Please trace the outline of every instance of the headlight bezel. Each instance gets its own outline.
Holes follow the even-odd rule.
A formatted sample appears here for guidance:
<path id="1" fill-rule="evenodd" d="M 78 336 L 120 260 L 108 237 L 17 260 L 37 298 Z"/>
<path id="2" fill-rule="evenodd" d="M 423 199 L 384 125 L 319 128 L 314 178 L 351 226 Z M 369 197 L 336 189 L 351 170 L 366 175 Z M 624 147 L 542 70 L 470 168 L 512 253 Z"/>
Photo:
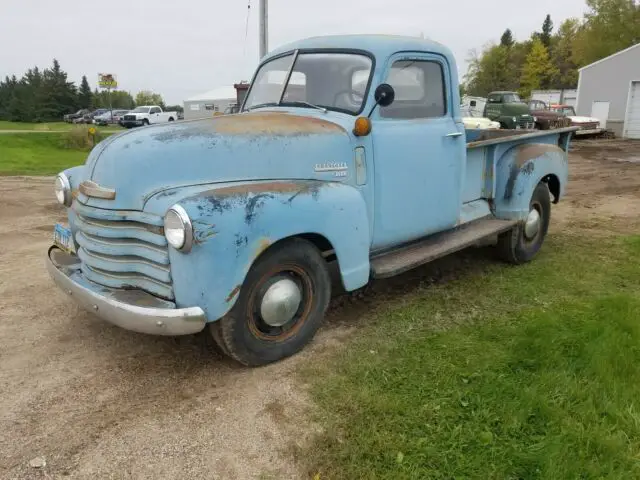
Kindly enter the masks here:
<path id="1" fill-rule="evenodd" d="M 191 250 L 193 242 L 193 228 L 192 223 L 186 211 L 182 206 L 175 204 L 166 211 L 164 218 L 164 232 L 165 238 L 170 246 L 175 249 L 182 252 L 188 252 Z M 169 229 L 167 227 L 167 218 L 170 214 L 174 214 L 181 223 L 181 229 L 183 233 L 183 242 L 179 246 L 173 243 L 167 233 Z"/>
<path id="2" fill-rule="evenodd" d="M 72 204 L 71 186 L 68 178 L 65 174 L 61 172 L 56 177 L 54 184 L 54 192 L 57 200 L 59 204 L 68 207 Z M 58 191 L 62 192 L 63 197 L 62 200 L 58 197 Z M 62 189 L 58 190 L 58 182 L 60 182 Z"/>

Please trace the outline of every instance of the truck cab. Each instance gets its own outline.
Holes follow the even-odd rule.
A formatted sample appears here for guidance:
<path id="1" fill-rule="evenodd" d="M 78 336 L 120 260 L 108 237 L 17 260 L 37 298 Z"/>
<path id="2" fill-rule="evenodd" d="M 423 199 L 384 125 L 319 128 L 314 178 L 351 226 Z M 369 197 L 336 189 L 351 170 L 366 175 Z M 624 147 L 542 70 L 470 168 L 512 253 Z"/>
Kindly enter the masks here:
<path id="1" fill-rule="evenodd" d="M 550 220 L 551 204 L 563 198 L 567 180 L 567 154 L 572 128 L 544 132 L 465 129 L 461 116 L 457 67 L 451 51 L 441 44 L 413 37 L 355 35 L 312 38 L 284 46 L 268 54 L 258 67 L 239 113 L 127 131 L 106 139 L 93 149 L 84 165 L 61 172 L 56 179 L 56 198 L 68 211 L 68 225 L 56 225 L 46 267 L 55 281 L 78 304 L 109 322 L 134 331 L 160 335 L 185 335 L 208 329 L 221 350 L 246 366 L 264 365 L 294 354 L 308 344 L 322 323 L 332 292 L 328 263 L 336 262 L 343 289 L 353 292 L 374 279 L 396 275 L 449 253 L 490 240 L 506 261 L 518 264 L 533 260 L 542 246 Z"/>
<path id="2" fill-rule="evenodd" d="M 507 129 L 535 129 L 536 119 L 530 112 L 528 105 L 522 101 L 516 92 L 506 91 L 497 91 L 489 94 L 486 103 L 484 116 L 500 123 L 502 128 Z"/>

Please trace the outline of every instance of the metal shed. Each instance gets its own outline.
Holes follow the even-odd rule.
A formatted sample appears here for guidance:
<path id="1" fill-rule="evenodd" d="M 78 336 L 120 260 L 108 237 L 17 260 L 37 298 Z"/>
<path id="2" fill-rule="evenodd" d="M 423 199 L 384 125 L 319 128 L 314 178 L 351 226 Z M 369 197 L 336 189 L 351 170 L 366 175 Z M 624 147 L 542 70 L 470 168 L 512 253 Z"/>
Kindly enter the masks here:
<path id="1" fill-rule="evenodd" d="M 635 45 L 580 69 L 579 74 L 577 109 L 578 115 L 591 116 L 600 119 L 603 127 L 613 131 L 617 136 L 628 138 L 640 139 L 640 44 Z"/>
<path id="2" fill-rule="evenodd" d="M 228 87 L 221 87 L 187 99 L 184 102 L 184 118 L 189 119 L 209 117 L 224 113 L 228 106 L 237 103 L 237 92 L 233 85 Z"/>

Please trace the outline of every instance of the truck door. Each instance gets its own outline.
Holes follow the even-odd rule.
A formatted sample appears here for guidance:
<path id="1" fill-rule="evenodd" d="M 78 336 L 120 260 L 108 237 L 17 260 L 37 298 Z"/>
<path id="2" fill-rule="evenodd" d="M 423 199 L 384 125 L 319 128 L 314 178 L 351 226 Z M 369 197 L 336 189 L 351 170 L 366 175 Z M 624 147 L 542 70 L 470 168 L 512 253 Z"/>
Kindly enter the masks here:
<path id="1" fill-rule="evenodd" d="M 161 109 L 158 107 L 152 107 L 150 111 L 150 123 L 160 123 L 161 121 L 160 117 L 161 113 Z"/>
<path id="2" fill-rule="evenodd" d="M 373 249 L 384 248 L 454 227 L 457 223 L 461 202 L 461 182 L 466 151 L 464 127 L 460 119 L 455 117 L 454 103 L 458 101 L 452 90 L 451 72 L 445 58 L 439 55 L 404 53 L 391 57 L 383 76 L 383 81 L 392 85 L 395 91 L 395 99 L 392 104 L 375 110 L 372 134 L 375 167 Z"/>

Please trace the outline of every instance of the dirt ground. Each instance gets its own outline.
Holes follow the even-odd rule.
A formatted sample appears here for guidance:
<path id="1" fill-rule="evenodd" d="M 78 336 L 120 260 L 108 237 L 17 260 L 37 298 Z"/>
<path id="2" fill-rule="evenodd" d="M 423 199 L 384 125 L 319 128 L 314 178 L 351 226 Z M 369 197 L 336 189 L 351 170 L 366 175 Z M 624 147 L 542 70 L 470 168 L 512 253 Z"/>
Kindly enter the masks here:
<path id="1" fill-rule="evenodd" d="M 0 478 L 129 478 L 286 479 L 305 478 L 295 455 L 296 445 L 303 445 L 317 428 L 308 421 L 309 400 L 295 372 L 302 362 L 315 360 L 343 345 L 379 303 L 406 293 L 424 282 L 443 281 L 453 272 L 459 276 L 473 269 L 474 260 L 464 253 L 447 262 L 439 262 L 386 282 L 378 282 L 355 294 L 335 297 L 326 326 L 310 347 L 298 356 L 262 369 L 245 369 L 213 352 L 206 334 L 175 339 L 147 336 L 125 331 L 94 319 L 90 314 L 80 311 L 53 284 L 43 267 L 54 221 L 64 221 L 64 212 L 54 203 L 51 178 L 0 177 L 0 336 Z M 640 142 L 585 140 L 573 143 L 570 159 L 570 180 L 567 199 L 553 209 L 551 234 L 563 229 L 580 229 L 591 234 L 606 234 L 607 228 L 619 232 L 640 232 Z M 33 466 L 44 459 L 47 465 Z"/>

